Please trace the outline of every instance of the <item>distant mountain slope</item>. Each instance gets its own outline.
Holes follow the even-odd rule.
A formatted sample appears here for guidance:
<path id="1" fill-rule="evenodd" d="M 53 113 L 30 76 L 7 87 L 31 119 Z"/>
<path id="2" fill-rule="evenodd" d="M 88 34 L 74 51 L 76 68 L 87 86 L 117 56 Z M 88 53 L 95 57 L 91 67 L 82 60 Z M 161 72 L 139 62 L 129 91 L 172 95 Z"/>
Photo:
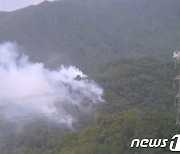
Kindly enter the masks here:
<path id="1" fill-rule="evenodd" d="M 118 61 L 114 61 L 108 64 L 101 67 L 99 72 L 100 76 L 97 78 L 97 82 L 104 88 L 104 91 L 106 103 L 99 107 L 100 111 L 107 113 L 114 113 L 118 111 L 123 111 L 128 109 L 135 108 L 151 111 L 165 112 L 169 112 L 175 114 L 176 107 L 174 105 L 174 96 L 176 95 L 178 86 L 176 86 L 176 89 L 173 89 L 173 80 L 174 76 L 178 73 L 175 71 L 174 66 L 172 62 L 164 62 L 156 59 L 148 58 L 144 59 L 132 60 Z"/>
<path id="2" fill-rule="evenodd" d="M 23 9 L 8 13 L 4 12 L 0 12 L 0 42 L 7 41 L 16 41 L 22 46 L 22 50 L 33 58 L 34 60 L 43 61 L 49 66 L 56 66 L 62 63 L 69 64 L 74 64 L 85 70 L 95 67 L 97 64 L 122 58 L 135 58 L 145 56 L 156 56 L 164 58 L 170 57 L 173 50 L 180 48 L 180 13 L 179 9 L 180 5 L 180 0 L 149 0 L 151 1 L 140 0 L 71 0 L 66 1 L 48 2 L 44 2 L 37 6 L 31 6 Z"/>

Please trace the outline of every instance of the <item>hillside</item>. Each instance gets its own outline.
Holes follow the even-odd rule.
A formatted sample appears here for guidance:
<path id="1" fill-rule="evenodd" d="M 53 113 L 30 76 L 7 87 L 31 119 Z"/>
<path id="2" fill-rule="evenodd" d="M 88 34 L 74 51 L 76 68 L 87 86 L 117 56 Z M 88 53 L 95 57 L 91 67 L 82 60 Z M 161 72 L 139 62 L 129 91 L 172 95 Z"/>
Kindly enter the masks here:
<path id="1" fill-rule="evenodd" d="M 103 87 L 105 91 L 105 99 L 107 103 L 103 105 L 103 111 L 107 113 L 108 112 L 113 113 L 117 111 L 123 111 L 132 108 L 137 108 L 148 111 L 155 111 L 175 113 L 174 110 L 174 102 L 173 102 L 176 91 L 173 87 L 173 80 L 174 76 L 178 73 L 174 68 L 173 62 L 165 62 L 152 58 L 145 58 L 145 59 L 117 61 L 114 61 L 100 67 L 99 70 L 99 74 L 101 74 L 97 79 L 98 81 Z"/>
<path id="2" fill-rule="evenodd" d="M 34 76 L 38 76 L 49 89 L 49 83 L 58 89 L 65 88 L 60 91 L 63 95 L 58 95 L 58 99 L 54 101 L 49 100 L 47 107 L 41 106 L 45 110 L 51 107 L 52 102 L 57 108 L 59 113 L 67 112 L 74 121 L 69 123 L 68 128 L 64 122 L 68 122 L 68 118 L 51 114 L 49 119 L 45 113 L 41 116 L 25 116 L 20 112 L 24 109 L 18 106 L 18 113 L 22 114 L 23 119 L 17 118 L 13 121 L 7 119 L 3 119 L 3 113 L 0 113 L 0 154 L 116 154 L 170 154 L 169 148 L 130 149 L 130 144 L 133 138 L 170 138 L 175 134 L 180 132 L 180 127 L 176 125 L 176 108 L 174 105 L 174 97 L 178 90 L 178 86 L 173 87 L 173 79 L 178 73 L 178 69 L 174 70 L 174 64 L 172 60 L 172 52 L 177 49 L 180 49 L 180 0 L 123 0 L 66 0 L 51 2 L 46 1 L 36 6 L 32 6 L 11 12 L 0 12 L 0 43 L 8 41 L 16 42 L 20 47 L 20 52 L 30 57 L 29 62 L 24 56 L 22 59 L 15 55 L 15 60 L 19 60 L 12 63 L 11 68 L 6 65 L 2 64 L 2 75 L 6 79 L 6 72 L 13 71 L 7 79 L 8 82 L 0 82 L 6 84 L 10 87 L 9 79 L 18 78 L 18 86 L 23 92 L 27 84 L 30 85 L 31 92 L 36 94 L 36 87 L 34 83 L 39 83 Z M 42 68 L 43 75 L 49 82 L 44 82 L 43 78 L 38 74 L 39 70 L 32 73 L 33 81 L 29 80 L 28 75 L 30 67 L 21 67 L 21 63 L 25 65 L 32 62 L 36 66 Z M 66 82 L 67 72 L 60 74 L 55 71 L 60 64 L 77 66 L 80 70 L 75 68 L 68 72 L 68 75 L 74 75 L 70 81 Z M 87 92 L 93 89 L 99 92 L 105 101 L 94 103 L 89 98 L 82 95 L 82 91 L 88 96 L 97 97 L 92 93 Z M 16 76 L 14 74 L 14 65 L 15 63 L 22 72 Z M 63 96 L 68 96 L 72 94 L 70 101 L 75 104 L 69 106 L 68 102 L 69 98 L 63 100 Z M 48 93 L 43 93 L 43 100 L 38 102 L 46 103 L 46 97 Z M 76 104 L 77 100 L 81 101 L 83 106 L 82 108 Z M 41 65 L 33 62 L 41 62 L 45 63 L 46 69 Z M 73 83 L 78 84 L 79 89 L 68 83 Z M 22 82 L 21 76 L 25 75 L 26 82 Z M 8 59 L 2 58 L 5 62 L 12 58 L 7 54 Z M 0 109 L 6 109 L 6 103 L 0 107 Z M 82 75 L 81 69 L 88 77 Z M 85 83 L 89 86 L 85 88 L 83 83 Z M 7 110 L 7 116 L 12 110 Z M 57 120 L 56 122 L 50 120 L 50 118 Z M 49 77 L 48 72 L 52 72 Z M 7 91 L 2 89 L 3 93 Z M 45 90 L 44 86 L 40 87 Z M 13 92 L 19 91 L 15 89 Z M 50 96 L 54 97 L 54 93 Z M 29 107 L 25 108 L 29 111 Z M 8 48 L 5 48 L 5 53 Z"/>
<path id="3" fill-rule="evenodd" d="M 179 49 L 180 33 L 180 29 L 179 24 L 180 14 L 179 10 L 180 2 L 179 0 L 153 0 L 149 1 L 139 0 L 103 0 L 99 1 L 93 0 L 67 0 L 69 1 L 44 2 L 37 6 L 32 6 L 8 13 L 4 12 L 0 12 L 0 42 L 7 41 L 14 41 L 21 45 L 22 51 L 33 58 L 36 61 L 41 61 L 46 62 L 46 66 L 53 67 L 63 63 L 76 65 L 87 72 L 97 66 L 96 64 L 100 64 L 117 59 L 132 58 L 137 58 L 147 56 L 156 56 L 160 58 L 167 59 L 171 58 L 172 53 L 175 49 Z"/>
<path id="4" fill-rule="evenodd" d="M 17 134 L 13 131 L 13 124 L 3 124 L 0 128 L 4 133 L 0 135 L 0 153 L 5 154 L 13 153 L 14 154 L 37 154 L 41 153 L 46 154 L 83 154 L 85 153 L 90 154 L 94 153 L 101 154 L 107 153 L 108 154 L 126 153 L 131 154 L 135 153 L 161 154 L 165 152 L 168 153 L 169 149 L 136 149 L 132 150 L 129 145 L 132 139 L 137 138 L 169 138 L 180 131 L 178 126 L 176 124 L 176 109 L 174 106 L 173 98 L 175 94 L 172 84 L 173 77 L 176 73 L 174 69 L 173 63 L 160 61 L 152 58 L 146 58 L 148 59 L 130 60 L 111 62 L 106 65 L 100 66 L 99 69 L 101 70 L 100 75 L 96 75 L 96 81 L 98 81 L 105 90 L 105 95 L 106 103 L 97 106 L 98 115 L 95 122 L 89 127 L 73 132 L 72 131 L 59 129 L 58 126 L 45 123 L 40 118 L 37 122 L 29 123 L 21 133 Z M 85 120 L 88 117 L 84 117 Z M 83 117 L 82 119 L 82 125 L 83 123 Z"/>

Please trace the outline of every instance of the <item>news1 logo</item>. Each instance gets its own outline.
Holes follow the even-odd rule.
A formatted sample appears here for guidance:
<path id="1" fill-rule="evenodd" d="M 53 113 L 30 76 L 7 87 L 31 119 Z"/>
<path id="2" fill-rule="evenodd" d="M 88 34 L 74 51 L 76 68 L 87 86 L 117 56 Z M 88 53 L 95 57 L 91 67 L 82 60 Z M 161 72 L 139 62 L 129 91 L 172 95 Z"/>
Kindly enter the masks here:
<path id="1" fill-rule="evenodd" d="M 147 147 L 154 148 L 163 148 L 167 147 L 168 143 L 169 140 L 167 139 L 141 139 L 143 140 L 138 139 L 134 139 L 131 143 L 131 148 L 135 148 L 133 147 L 140 148 L 138 147 L 143 148 L 149 148 Z M 176 134 L 178 135 L 174 135 L 170 141 L 170 143 L 169 147 L 170 151 L 176 152 L 180 152 L 180 134 Z"/>
<path id="2" fill-rule="evenodd" d="M 170 143 L 170 147 L 169 147 L 171 151 L 178 152 L 180 152 L 180 134 L 176 134 L 178 135 L 173 136 L 171 142 Z"/>

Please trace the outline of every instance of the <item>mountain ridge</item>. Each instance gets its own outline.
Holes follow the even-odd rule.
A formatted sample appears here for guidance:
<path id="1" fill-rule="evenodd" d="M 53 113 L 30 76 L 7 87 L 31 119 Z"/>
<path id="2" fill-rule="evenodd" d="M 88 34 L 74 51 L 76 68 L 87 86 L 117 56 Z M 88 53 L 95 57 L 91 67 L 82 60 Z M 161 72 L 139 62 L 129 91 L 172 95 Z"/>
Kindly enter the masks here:
<path id="1" fill-rule="evenodd" d="M 180 13 L 177 8 L 180 4 L 177 0 L 170 2 L 167 0 L 150 1 L 134 0 L 136 1 L 128 0 L 114 0 L 110 2 L 107 0 L 95 1 L 85 0 L 78 0 L 74 1 L 70 0 L 68 1 L 44 2 L 36 6 L 32 6 L 8 13 L 6 12 L 0 12 L 0 42 L 9 41 L 15 41 L 21 46 L 22 52 L 30 56 L 35 61 L 44 61 L 47 67 L 56 67 L 61 64 L 70 65 L 75 65 L 84 70 L 91 70 L 99 64 L 118 59 L 131 58 L 139 58 L 149 56 L 153 56 L 164 59 L 171 59 L 171 54 L 175 49 L 179 49 L 180 34 L 179 21 Z"/>

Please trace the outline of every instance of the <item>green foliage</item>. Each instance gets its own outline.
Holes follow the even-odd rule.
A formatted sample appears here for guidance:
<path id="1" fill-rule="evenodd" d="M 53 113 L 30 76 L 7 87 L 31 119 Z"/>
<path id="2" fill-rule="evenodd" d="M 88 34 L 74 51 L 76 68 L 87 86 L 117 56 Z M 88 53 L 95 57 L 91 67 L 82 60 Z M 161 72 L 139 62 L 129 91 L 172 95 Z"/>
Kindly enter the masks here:
<path id="1" fill-rule="evenodd" d="M 152 58 L 145 58 L 147 59 L 118 61 L 112 62 L 99 68 L 99 74 L 96 74 L 95 80 L 102 85 L 105 90 L 104 96 L 107 102 L 97 107 L 99 114 L 93 124 L 87 128 L 73 132 L 57 127 L 59 126 L 45 124 L 41 121 L 28 125 L 17 137 L 13 132 L 13 125 L 8 125 L 0 128 L 12 133 L 10 134 L 0 134 L 0 150 L 2 154 L 40 154 L 38 153 L 49 154 L 117 154 L 121 153 L 130 154 L 144 153 L 151 154 L 168 154 L 169 152 L 168 148 L 162 149 L 131 149 L 130 146 L 131 141 L 135 138 L 166 138 L 170 139 L 174 135 L 180 132 L 180 128 L 174 124 L 176 119 L 174 114 L 175 109 L 173 99 L 175 92 L 172 88 L 172 82 L 175 75 L 174 67 L 172 63 L 160 61 Z M 82 116 L 82 122 L 87 120 L 87 118 Z"/>
<path id="2" fill-rule="evenodd" d="M 180 131 L 179 127 L 175 125 L 175 117 L 168 114 L 156 112 L 142 112 L 136 109 L 134 109 L 124 112 L 119 112 L 112 114 L 102 115 L 97 118 L 95 124 L 90 128 L 83 130 L 79 133 L 75 133 L 66 135 L 62 137 L 60 142 L 62 146 L 59 152 L 60 154 L 63 153 L 81 154 L 85 153 L 90 154 L 102 154 L 104 153 L 111 154 L 128 153 L 126 154 L 137 153 L 143 153 L 141 154 L 148 153 L 154 154 L 169 153 L 169 148 L 163 149 L 131 149 L 130 146 L 132 140 L 136 138 L 142 139 L 147 138 L 166 138 L 170 139 L 172 136 Z"/>
<path id="3" fill-rule="evenodd" d="M 170 59 L 174 50 L 179 49 L 180 35 L 180 19 L 179 11 L 180 1 L 178 0 L 107 0 L 101 0 L 97 2 L 97 0 L 67 0 L 69 1 L 45 2 L 37 6 L 33 6 L 9 13 L 0 12 L 0 42 L 7 41 L 17 41 L 22 47 L 22 51 L 28 55 L 36 61 L 40 61 L 45 62 L 46 66 L 58 66 L 61 64 L 72 64 L 79 67 L 88 73 L 92 70 L 96 68 L 97 65 L 118 59 L 129 58 L 137 58 L 147 56 L 154 56 L 165 59 Z"/>
<path id="4" fill-rule="evenodd" d="M 135 138 L 166 138 L 170 139 L 174 135 L 180 131 L 179 127 L 175 125 L 176 118 L 174 114 L 175 109 L 173 99 L 175 92 L 172 88 L 172 82 L 175 75 L 173 63 L 160 61 L 152 58 L 145 58 L 147 59 L 117 61 L 109 63 L 99 68 L 95 78 L 97 82 L 101 84 L 105 90 L 104 96 L 107 102 L 104 104 L 97 106 L 97 110 L 99 111 L 99 115 L 93 124 L 87 128 L 73 132 L 64 129 L 54 125 L 55 124 L 44 124 L 43 121 L 38 121 L 25 127 L 17 137 L 13 132 L 13 125 L 10 124 L 0 128 L 5 130 L 7 129 L 8 134 L 0 134 L 0 152 L 3 154 L 40 154 L 38 153 L 49 154 L 117 154 L 121 153 L 130 154 L 144 153 L 151 154 L 156 154 L 169 153 L 169 149 L 131 149 L 130 146 L 131 141 Z M 87 118 L 82 116 L 82 122 L 87 120 Z"/>
<path id="5" fill-rule="evenodd" d="M 104 89 L 105 91 L 105 100 L 108 102 L 99 109 L 104 112 L 109 112 L 109 113 L 132 108 L 136 107 L 143 110 L 155 110 L 165 112 L 169 112 L 173 113 L 175 108 L 174 109 L 174 104 L 173 100 L 176 92 L 173 88 L 173 79 L 176 73 L 175 74 L 174 66 L 172 62 L 165 62 L 157 60 L 153 58 L 146 58 L 138 60 L 129 60 L 119 61 L 113 62 L 101 67 L 100 68 L 99 76 L 97 80 Z"/>
<path id="6" fill-rule="evenodd" d="M 168 149 L 130 149 L 130 144 L 133 138 L 170 138 L 175 134 L 180 132 L 179 128 L 175 124 L 175 118 L 174 97 L 176 92 L 172 88 L 172 82 L 175 75 L 174 67 L 172 62 L 166 62 L 151 58 L 138 59 L 141 57 L 152 56 L 163 59 L 169 59 L 172 55 L 172 51 L 179 49 L 180 35 L 180 13 L 179 8 L 180 4 L 180 0 L 100 0 L 68 0 L 70 1 L 45 2 L 37 6 L 31 6 L 25 9 L 15 11 L 10 13 L 0 12 L 0 42 L 7 41 L 17 41 L 21 46 L 21 52 L 28 55 L 36 61 L 43 61 L 47 67 L 59 66 L 61 64 L 72 64 L 77 66 L 91 76 L 103 87 L 105 92 L 104 97 L 107 103 L 97 106 L 99 115 L 93 125 L 87 128 L 73 132 L 68 131 L 53 124 L 47 125 L 40 121 L 28 125 L 22 130 L 17 130 L 20 132 L 14 132 L 14 124 L 0 124 L 0 153 L 3 154 L 121 154 L 160 154 L 169 153 Z M 88 125 L 91 121 L 82 115 L 81 121 Z M 133 58 L 133 60 L 123 60 L 128 58 Z"/>

